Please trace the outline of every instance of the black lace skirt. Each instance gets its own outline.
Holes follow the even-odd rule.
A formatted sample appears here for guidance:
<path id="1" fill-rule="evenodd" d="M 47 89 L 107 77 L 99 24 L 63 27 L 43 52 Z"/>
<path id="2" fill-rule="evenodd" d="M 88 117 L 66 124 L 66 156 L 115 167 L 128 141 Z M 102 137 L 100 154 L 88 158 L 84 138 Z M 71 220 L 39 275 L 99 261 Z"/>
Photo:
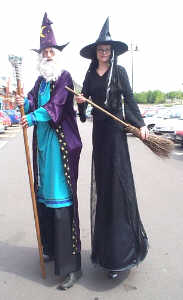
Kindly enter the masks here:
<path id="1" fill-rule="evenodd" d="M 107 119 L 102 121 L 94 121 L 93 126 L 93 154 L 91 184 L 91 225 L 92 247 L 92 261 L 109 270 L 124 270 L 136 265 L 146 257 L 148 246 L 147 237 L 139 214 L 134 183 L 126 136 L 125 132 L 112 120 Z"/>

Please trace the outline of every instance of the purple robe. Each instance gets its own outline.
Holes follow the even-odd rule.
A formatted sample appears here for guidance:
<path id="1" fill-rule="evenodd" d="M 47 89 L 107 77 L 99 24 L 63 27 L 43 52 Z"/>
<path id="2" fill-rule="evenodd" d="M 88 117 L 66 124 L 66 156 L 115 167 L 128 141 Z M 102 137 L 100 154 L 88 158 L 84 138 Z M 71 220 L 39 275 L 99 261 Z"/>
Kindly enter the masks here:
<path id="1" fill-rule="evenodd" d="M 78 211 L 77 186 L 78 172 L 78 167 L 81 149 L 82 145 L 76 121 L 76 113 L 73 108 L 73 95 L 66 90 L 65 85 L 73 89 L 73 84 L 71 76 L 67 71 L 63 71 L 61 75 L 57 80 L 52 86 L 50 99 L 43 107 L 47 111 L 51 118 L 50 124 L 57 134 L 60 145 L 61 153 L 64 165 L 64 171 L 68 185 L 70 187 L 73 200 L 74 214 L 73 225 L 76 235 L 76 246 L 75 253 L 80 252 L 81 243 L 80 239 L 79 220 Z M 35 83 L 34 88 L 28 93 L 29 107 L 29 112 L 33 112 L 37 107 L 38 98 L 38 94 L 40 83 L 43 78 L 40 76 Z M 37 144 L 36 127 L 35 125 L 33 135 L 33 159 L 34 181 L 35 193 L 37 193 L 38 187 L 38 177 L 37 154 Z"/>

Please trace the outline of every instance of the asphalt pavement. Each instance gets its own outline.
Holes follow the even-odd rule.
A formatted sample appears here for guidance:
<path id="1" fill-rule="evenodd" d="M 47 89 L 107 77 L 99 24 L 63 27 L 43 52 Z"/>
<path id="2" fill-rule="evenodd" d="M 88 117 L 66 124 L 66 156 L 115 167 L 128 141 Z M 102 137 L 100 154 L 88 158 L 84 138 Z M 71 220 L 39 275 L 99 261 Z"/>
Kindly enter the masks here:
<path id="1" fill-rule="evenodd" d="M 129 300 L 183 300 L 183 272 L 182 267 L 183 237 L 183 203 L 182 199 L 183 175 L 183 151 L 180 146 L 176 146 L 171 158 L 163 160 L 157 157 L 137 138 L 129 136 L 128 139 L 140 213 L 149 238 L 149 252 L 145 260 L 137 267 L 128 272 L 123 272 L 119 279 L 113 281 L 108 279 L 104 271 L 92 265 L 90 259 L 90 225 L 89 200 L 91 157 L 91 137 L 92 123 L 89 121 L 84 124 L 78 124 L 83 142 L 83 147 L 80 164 L 78 189 L 82 247 L 82 255 L 83 277 L 74 287 L 66 291 L 60 291 L 56 289 L 59 281 L 54 275 L 53 263 L 46 264 L 47 279 L 43 280 L 41 276 L 31 201 L 27 173 L 22 134 L 17 127 L 8 132 L 6 137 L 0 136 L 0 256 L 0 300 L 51 300 L 64 299 L 85 300 L 118 300 L 122 299 Z M 29 129 L 29 138 L 31 146 L 31 129 Z"/>

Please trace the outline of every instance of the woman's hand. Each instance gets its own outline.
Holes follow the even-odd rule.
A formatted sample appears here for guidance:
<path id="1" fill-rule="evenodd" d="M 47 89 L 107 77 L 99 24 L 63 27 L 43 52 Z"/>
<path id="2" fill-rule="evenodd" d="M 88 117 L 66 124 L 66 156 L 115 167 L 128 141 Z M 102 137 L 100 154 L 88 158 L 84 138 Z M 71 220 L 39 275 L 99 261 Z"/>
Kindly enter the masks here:
<path id="1" fill-rule="evenodd" d="M 148 139 L 149 135 L 149 131 L 147 127 L 145 126 L 144 126 L 140 128 L 140 136 L 142 140 L 144 140 Z"/>
<path id="2" fill-rule="evenodd" d="M 86 100 L 83 95 L 84 94 L 79 94 L 79 96 L 75 96 L 75 99 L 78 104 L 80 104 L 86 102 Z"/>
<path id="3" fill-rule="evenodd" d="M 21 124 L 23 128 L 28 128 L 28 124 L 26 116 L 23 116 L 20 121 L 20 125 Z"/>
<path id="4" fill-rule="evenodd" d="M 24 95 L 22 94 L 20 95 L 16 95 L 16 102 L 18 106 L 20 106 L 24 105 Z"/>

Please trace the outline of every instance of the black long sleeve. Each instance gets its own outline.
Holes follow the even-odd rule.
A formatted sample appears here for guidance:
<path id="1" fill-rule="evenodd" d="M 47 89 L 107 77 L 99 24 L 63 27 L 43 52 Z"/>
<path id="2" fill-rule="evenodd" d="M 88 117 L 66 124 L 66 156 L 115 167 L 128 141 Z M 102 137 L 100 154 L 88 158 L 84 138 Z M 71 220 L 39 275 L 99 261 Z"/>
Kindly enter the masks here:
<path id="1" fill-rule="evenodd" d="M 85 122 L 86 120 L 86 111 L 88 104 L 87 102 L 83 102 L 85 103 L 78 104 L 78 108 L 80 120 L 81 122 Z M 81 92 L 84 96 L 84 97 L 88 98 L 90 96 L 89 93 L 89 70 L 86 74 L 83 84 L 82 90 Z"/>
<path id="2" fill-rule="evenodd" d="M 127 73 L 124 67 L 118 66 L 122 90 L 122 93 L 124 97 L 124 101 L 125 121 L 129 123 L 131 123 L 130 124 L 139 128 L 146 125 L 145 124 L 144 121 L 141 115 L 140 111 L 136 102 L 134 99 L 133 94 L 129 81 Z"/>

